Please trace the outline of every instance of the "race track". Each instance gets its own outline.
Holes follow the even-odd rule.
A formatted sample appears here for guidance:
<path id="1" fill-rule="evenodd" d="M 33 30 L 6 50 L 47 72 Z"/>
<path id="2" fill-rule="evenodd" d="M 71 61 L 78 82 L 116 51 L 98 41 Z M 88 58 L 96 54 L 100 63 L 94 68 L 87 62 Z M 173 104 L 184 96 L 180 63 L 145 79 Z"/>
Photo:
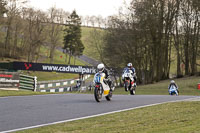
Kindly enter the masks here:
<path id="1" fill-rule="evenodd" d="M 73 119 L 95 115 L 127 109 L 136 108 L 147 105 L 163 103 L 171 101 L 182 100 L 193 98 L 196 96 L 172 96 L 164 95 L 166 96 L 156 95 L 137 95 L 133 96 L 129 95 L 113 95 L 112 101 L 106 101 L 104 97 L 100 103 L 96 102 L 92 94 L 53 94 L 51 95 L 24 96 L 4 97 L 0 98 L 0 133 L 5 132 L 17 131 L 18 130 L 25 129 L 42 126 L 50 124 L 57 122 L 69 121 Z"/>

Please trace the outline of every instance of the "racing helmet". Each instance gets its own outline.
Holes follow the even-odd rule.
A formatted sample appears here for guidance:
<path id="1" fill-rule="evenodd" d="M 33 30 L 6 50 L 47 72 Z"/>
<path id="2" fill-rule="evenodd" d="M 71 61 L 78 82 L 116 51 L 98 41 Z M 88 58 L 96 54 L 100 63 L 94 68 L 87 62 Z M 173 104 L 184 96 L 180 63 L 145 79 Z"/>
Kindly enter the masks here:
<path id="1" fill-rule="evenodd" d="M 127 66 L 128 68 L 132 68 L 132 63 L 128 63 Z"/>
<path id="2" fill-rule="evenodd" d="M 98 65 L 97 68 L 99 72 L 103 72 L 103 71 L 105 67 L 103 63 L 102 63 Z"/>
<path id="3" fill-rule="evenodd" d="M 175 81 L 173 80 L 171 80 L 171 83 L 175 83 Z"/>

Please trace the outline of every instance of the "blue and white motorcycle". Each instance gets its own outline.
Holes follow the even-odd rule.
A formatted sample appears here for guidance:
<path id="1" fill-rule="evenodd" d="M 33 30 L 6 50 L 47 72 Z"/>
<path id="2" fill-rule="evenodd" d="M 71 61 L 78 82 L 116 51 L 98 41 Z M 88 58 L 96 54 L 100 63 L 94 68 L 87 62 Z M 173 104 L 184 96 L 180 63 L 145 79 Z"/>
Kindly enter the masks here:
<path id="1" fill-rule="evenodd" d="M 169 88 L 168 92 L 169 90 L 169 95 L 174 95 L 178 96 L 179 94 L 178 88 L 177 88 L 173 85 Z"/>
<path id="2" fill-rule="evenodd" d="M 134 76 L 132 71 L 128 69 L 127 69 L 123 72 L 122 77 L 122 79 L 124 82 L 125 91 L 130 91 L 131 96 L 132 95 L 135 95 L 136 91 L 136 87 L 133 85 L 135 81 L 134 80 Z"/>
<path id="3" fill-rule="evenodd" d="M 93 82 L 95 83 L 94 96 L 96 101 L 99 102 L 101 101 L 102 96 L 105 96 L 106 100 L 109 101 L 111 100 L 112 96 L 112 91 L 110 91 L 110 87 L 109 87 L 108 83 L 105 78 L 105 73 L 98 73 L 100 72 L 96 73 L 94 77 L 94 81 Z"/>

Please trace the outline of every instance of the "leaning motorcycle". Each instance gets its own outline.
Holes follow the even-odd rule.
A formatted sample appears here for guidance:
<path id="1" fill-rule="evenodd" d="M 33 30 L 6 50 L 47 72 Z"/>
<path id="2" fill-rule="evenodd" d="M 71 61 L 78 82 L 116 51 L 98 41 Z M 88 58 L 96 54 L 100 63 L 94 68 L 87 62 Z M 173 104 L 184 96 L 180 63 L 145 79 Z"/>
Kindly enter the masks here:
<path id="1" fill-rule="evenodd" d="M 106 100 L 109 101 L 111 100 L 112 96 L 112 91 L 110 91 L 110 88 L 105 78 L 105 73 L 96 73 L 94 77 L 94 81 L 95 85 L 94 94 L 95 100 L 98 102 L 100 102 L 103 96 L 105 96 Z"/>
<path id="2" fill-rule="evenodd" d="M 128 70 L 125 70 L 122 76 L 122 78 L 124 81 L 125 92 L 126 91 L 130 91 L 131 96 L 132 95 L 135 95 L 136 91 L 136 87 L 133 86 L 134 82 L 133 73 L 132 71 L 127 69 Z"/>

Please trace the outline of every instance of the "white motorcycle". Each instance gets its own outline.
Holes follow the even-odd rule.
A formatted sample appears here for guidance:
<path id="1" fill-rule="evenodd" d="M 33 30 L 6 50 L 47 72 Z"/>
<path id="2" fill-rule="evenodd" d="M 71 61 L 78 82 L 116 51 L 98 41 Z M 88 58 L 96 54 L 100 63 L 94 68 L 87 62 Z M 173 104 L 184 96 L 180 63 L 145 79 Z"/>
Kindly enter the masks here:
<path id="1" fill-rule="evenodd" d="M 94 96 L 96 101 L 99 102 L 101 101 L 102 96 L 105 96 L 106 100 L 109 101 L 111 100 L 112 96 L 112 91 L 110 91 L 110 88 L 105 78 L 105 73 L 96 73 L 94 77 L 95 88 L 94 91 Z"/>
<path id="2" fill-rule="evenodd" d="M 136 87 L 133 86 L 134 82 L 134 76 L 132 71 L 128 69 L 127 70 L 126 69 L 122 75 L 122 78 L 124 82 L 125 91 L 130 91 L 131 96 L 132 95 L 135 95 L 136 91 Z"/>

